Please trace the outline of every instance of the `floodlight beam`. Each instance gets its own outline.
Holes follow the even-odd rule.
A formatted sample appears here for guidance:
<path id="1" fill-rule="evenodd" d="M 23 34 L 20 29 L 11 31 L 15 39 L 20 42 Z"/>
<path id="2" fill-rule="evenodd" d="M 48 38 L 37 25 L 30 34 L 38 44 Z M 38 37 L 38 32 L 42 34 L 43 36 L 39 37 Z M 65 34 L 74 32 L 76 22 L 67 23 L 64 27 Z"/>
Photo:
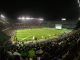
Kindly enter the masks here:
<path id="1" fill-rule="evenodd" d="M 63 21 L 64 21 L 67 19 L 65 18 L 60 19 Z"/>
<path id="2" fill-rule="evenodd" d="M 2 18 L 6 18 L 5 17 L 2 13 L 0 17 Z"/>

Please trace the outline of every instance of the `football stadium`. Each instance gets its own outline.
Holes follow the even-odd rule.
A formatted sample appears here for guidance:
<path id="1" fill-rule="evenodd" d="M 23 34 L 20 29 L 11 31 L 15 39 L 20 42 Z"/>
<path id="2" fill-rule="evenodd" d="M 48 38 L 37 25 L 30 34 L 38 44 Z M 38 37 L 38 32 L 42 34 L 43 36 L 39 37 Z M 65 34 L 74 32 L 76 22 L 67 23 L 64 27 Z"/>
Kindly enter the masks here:
<path id="1" fill-rule="evenodd" d="M 17 22 L 16 22 L 13 24 L 4 18 L 2 17 L 3 19 L 0 20 L 1 25 L 0 23 L 1 30 L 0 41 L 1 42 L 0 45 L 2 45 L 1 51 L 4 50 L 4 51 L 1 55 L 2 57 L 2 54 L 7 54 L 9 55 L 4 57 L 8 59 L 13 59 L 11 56 L 15 56 L 14 57 L 14 60 L 16 59 L 20 59 L 20 58 L 24 59 L 28 59 L 31 60 L 31 59 L 35 60 L 38 59 L 36 60 L 43 59 L 55 59 L 55 56 L 59 57 L 58 56 L 58 55 L 63 56 L 65 53 L 66 55 L 68 50 L 69 52 L 69 49 L 73 49 L 72 50 L 74 49 L 70 48 L 74 46 L 75 48 L 75 44 L 79 41 L 77 40 L 79 37 L 79 26 L 78 28 L 79 24 L 78 24 L 79 22 L 78 21 L 71 22 L 71 24 L 67 24 L 71 21 L 66 21 L 66 18 L 62 18 L 61 21 L 56 22 L 54 21 L 45 21 L 44 19 L 40 18 L 33 18 L 33 19 L 29 17 L 24 17 L 24 20 L 23 17 L 19 17 L 17 20 L 19 21 Z M 67 55 L 66 57 L 62 57 L 62 59 L 66 59 Z M 48 55 L 46 54 L 51 54 L 51 55 L 46 56 Z M 69 45 L 71 46 L 66 46 Z M 62 55 L 60 55 L 61 53 Z M 71 26 L 72 25 L 74 26 Z M 61 50 L 58 50 L 59 49 Z M 51 52 L 52 50 L 52 53 Z"/>
<path id="2" fill-rule="evenodd" d="M 12 37 L 12 41 L 13 43 L 20 43 L 20 42 L 23 42 L 23 43 L 30 43 L 31 41 L 32 43 L 36 43 L 36 42 L 48 41 L 49 40 L 49 41 L 53 39 L 59 38 L 61 36 L 69 33 L 69 32 L 71 32 L 72 29 L 71 28 L 62 28 L 62 24 L 56 24 L 55 22 L 54 26 L 51 27 L 51 26 L 50 26 L 49 25 L 47 26 L 47 24 L 51 24 L 51 22 L 48 22 L 46 21 L 47 24 L 44 24 L 43 18 L 42 20 L 39 20 L 39 19 L 42 19 L 40 18 L 38 19 L 38 18 L 34 18 L 35 19 L 27 18 L 27 17 L 24 17 L 24 21 L 23 21 L 23 16 L 22 19 L 19 18 L 18 19 L 20 19 L 22 21 L 18 23 L 16 23 L 16 25 L 14 25 L 14 30 L 16 31 L 14 33 Z M 37 22 L 35 23 L 35 21 Z M 29 19 L 29 21 L 28 20 Z M 25 21 L 25 23 L 24 22 Z M 26 22 L 28 22 L 26 23 Z M 30 22 L 29 21 L 30 21 Z M 29 23 L 28 23 L 29 22 Z M 34 22 L 34 23 L 33 22 Z M 62 22 L 63 23 L 63 22 Z M 34 23 L 35 23 L 35 24 Z M 36 26 L 37 25 L 37 26 Z M 16 26 L 16 27 L 15 27 Z"/>
<path id="3" fill-rule="evenodd" d="M 6 5 L 4 8 L 4 5 L 2 9 L 0 6 L 1 11 L 0 14 L 0 60 L 80 60 L 80 10 L 80 4 L 79 0 L 69 1 L 70 2 L 66 1 L 66 0 L 61 2 L 55 1 L 50 4 L 52 5 L 48 4 L 47 5 L 49 6 L 44 7 L 46 4 L 42 4 L 40 2 L 36 2 L 32 3 L 30 0 L 30 3 L 26 2 L 26 0 L 23 4 L 22 0 L 20 3 L 18 0 L 17 4 L 14 5 L 17 7 L 12 7 L 12 5 L 10 9 L 10 7 Z M 65 4 L 65 1 L 67 2 Z M 56 5 L 57 3 L 58 5 L 58 6 Z M 41 5 L 38 5 L 39 4 Z"/>

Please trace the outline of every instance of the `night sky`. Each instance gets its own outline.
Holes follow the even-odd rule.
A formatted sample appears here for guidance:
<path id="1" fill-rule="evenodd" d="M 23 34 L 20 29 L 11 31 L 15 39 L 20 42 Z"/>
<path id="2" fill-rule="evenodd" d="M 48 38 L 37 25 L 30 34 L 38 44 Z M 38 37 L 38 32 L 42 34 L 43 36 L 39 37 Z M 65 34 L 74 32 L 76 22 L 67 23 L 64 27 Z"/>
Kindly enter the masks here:
<path id="1" fill-rule="evenodd" d="M 48 20 L 52 20 L 64 17 L 70 19 L 77 19 L 79 15 L 79 10 L 77 0 L 56 0 L 50 1 L 52 0 L 45 1 L 47 0 L 40 1 L 42 0 L 38 1 L 40 0 L 34 1 L 32 1 L 28 0 L 30 1 L 26 0 L 15 0 L 11 1 L 13 0 L 8 1 L 8 0 L 7 1 L 3 0 L 5 1 L 0 1 L 0 11 L 5 13 L 7 16 L 8 17 L 12 19 L 16 19 L 19 15 L 23 14 L 28 16 L 37 17 L 42 17 Z"/>

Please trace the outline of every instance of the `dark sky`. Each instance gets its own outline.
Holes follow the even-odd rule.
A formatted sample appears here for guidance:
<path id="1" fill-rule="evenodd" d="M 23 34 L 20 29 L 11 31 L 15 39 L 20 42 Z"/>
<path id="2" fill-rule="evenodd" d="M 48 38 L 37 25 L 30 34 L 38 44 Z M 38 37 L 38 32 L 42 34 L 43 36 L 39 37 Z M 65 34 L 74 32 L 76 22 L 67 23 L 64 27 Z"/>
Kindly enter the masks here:
<path id="1" fill-rule="evenodd" d="M 40 0 L 35 1 L 25 0 L 15 0 L 11 1 L 13 0 L 8 1 L 8 0 L 7 1 L 3 0 L 5 1 L 0 1 L 0 11 L 5 12 L 6 13 L 8 17 L 14 19 L 12 18 L 17 18 L 18 16 L 22 14 L 26 14 L 34 17 L 43 17 L 47 19 L 52 20 L 58 18 L 66 17 L 67 18 L 73 19 L 77 19 L 79 14 L 79 12 L 78 8 L 79 10 L 77 0 L 51 0 L 53 1 L 49 0 L 45 0 L 41 1 L 42 0 L 38 1 Z"/>

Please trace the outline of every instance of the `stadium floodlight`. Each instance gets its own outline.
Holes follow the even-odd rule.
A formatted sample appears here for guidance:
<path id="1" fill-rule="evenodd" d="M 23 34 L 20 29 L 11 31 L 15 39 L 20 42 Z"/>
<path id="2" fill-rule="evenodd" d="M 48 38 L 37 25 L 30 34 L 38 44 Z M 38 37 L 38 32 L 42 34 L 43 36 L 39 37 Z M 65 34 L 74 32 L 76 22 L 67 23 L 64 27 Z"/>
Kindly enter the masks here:
<path id="1" fill-rule="evenodd" d="M 34 20 L 39 20 L 41 22 L 45 19 L 41 18 L 37 18 L 29 17 L 21 16 L 23 17 L 19 17 L 16 19 L 24 21 L 32 20 L 36 19 Z"/>
<path id="2" fill-rule="evenodd" d="M 32 19 L 29 17 L 24 18 L 27 20 L 28 20 Z"/>
<path id="3" fill-rule="evenodd" d="M 34 19 L 36 18 L 31 18 L 31 20 Z"/>
<path id="4" fill-rule="evenodd" d="M 79 0 L 76 1 L 79 3 Z"/>
<path id="5" fill-rule="evenodd" d="M 45 20 L 43 18 L 39 18 L 40 22 L 41 21 Z"/>
<path id="6" fill-rule="evenodd" d="M 1 18 L 5 18 L 5 17 L 2 13 L 0 16 Z"/>
<path id="7" fill-rule="evenodd" d="M 80 1 L 78 0 L 77 1 L 79 5 L 80 8 Z"/>
<path id="8" fill-rule="evenodd" d="M 60 19 L 63 21 L 64 21 L 67 19 L 65 18 Z"/>
<path id="9" fill-rule="evenodd" d="M 26 20 L 33 20 L 35 18 L 26 17 Z"/>
<path id="10" fill-rule="evenodd" d="M 80 17 L 78 19 L 80 22 Z"/>
<path id="11" fill-rule="evenodd" d="M 23 18 L 20 17 L 17 19 L 21 20 Z"/>
<path id="12" fill-rule="evenodd" d="M 25 17 L 22 17 L 21 20 L 25 20 Z"/>

